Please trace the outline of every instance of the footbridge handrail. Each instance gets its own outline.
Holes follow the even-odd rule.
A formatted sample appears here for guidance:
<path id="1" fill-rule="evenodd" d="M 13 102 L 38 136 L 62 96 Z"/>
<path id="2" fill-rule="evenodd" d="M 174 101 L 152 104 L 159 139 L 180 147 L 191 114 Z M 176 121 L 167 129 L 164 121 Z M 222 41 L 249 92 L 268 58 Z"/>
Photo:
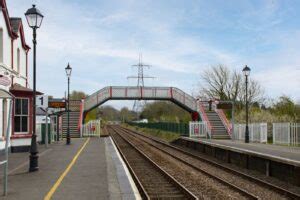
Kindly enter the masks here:
<path id="1" fill-rule="evenodd" d="M 168 100 L 172 101 L 182 107 L 191 112 L 197 111 L 197 101 L 195 98 L 179 89 L 175 87 L 148 87 L 116 86 L 109 86 L 103 88 L 89 96 L 85 99 L 84 104 L 84 111 L 88 111 L 102 104 L 108 100 L 112 99 L 113 100 L 133 100 L 137 99 L 144 100 Z"/>

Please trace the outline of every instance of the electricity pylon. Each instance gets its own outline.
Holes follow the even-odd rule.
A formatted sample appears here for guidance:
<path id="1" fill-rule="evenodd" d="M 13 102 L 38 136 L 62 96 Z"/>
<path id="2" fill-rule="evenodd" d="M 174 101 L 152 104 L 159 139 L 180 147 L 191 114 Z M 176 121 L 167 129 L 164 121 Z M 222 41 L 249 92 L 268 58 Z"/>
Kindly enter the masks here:
<path id="1" fill-rule="evenodd" d="M 133 67 L 137 67 L 138 71 L 138 75 L 136 76 L 128 76 L 127 79 L 137 79 L 137 86 L 140 87 L 144 87 L 144 79 L 153 79 L 156 77 L 149 76 L 145 76 L 144 73 L 144 68 L 148 68 L 148 69 L 152 66 L 144 64 L 142 61 L 142 54 L 139 55 L 139 60 L 138 64 L 132 65 Z M 137 114 L 137 119 L 139 119 L 139 114 L 142 110 L 142 109 L 146 103 L 146 101 L 144 100 L 135 100 L 134 102 L 133 109 Z"/>

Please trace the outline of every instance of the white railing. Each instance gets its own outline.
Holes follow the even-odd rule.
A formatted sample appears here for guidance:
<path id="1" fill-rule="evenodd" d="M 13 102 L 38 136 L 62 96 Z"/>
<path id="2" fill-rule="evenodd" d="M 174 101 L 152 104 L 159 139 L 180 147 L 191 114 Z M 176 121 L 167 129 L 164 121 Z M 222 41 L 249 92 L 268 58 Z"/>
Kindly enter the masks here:
<path id="1" fill-rule="evenodd" d="M 267 131 L 268 133 L 267 127 L 267 123 L 252 123 L 254 124 L 249 124 L 249 140 L 252 142 L 267 143 Z M 234 133 L 233 139 L 238 140 L 245 140 L 245 133 L 246 125 L 244 124 L 235 124 Z"/>
<path id="2" fill-rule="evenodd" d="M 189 137 L 202 137 L 207 138 L 209 134 L 209 130 L 207 126 L 207 123 L 203 121 L 202 122 L 196 121 L 193 121 L 189 122 Z"/>
<path id="3" fill-rule="evenodd" d="M 273 123 L 273 144 L 278 144 L 295 146 L 300 145 L 300 123 Z"/>
<path id="4" fill-rule="evenodd" d="M 101 128 L 100 124 L 101 126 L 100 120 L 91 120 L 93 121 L 89 121 L 86 125 L 85 123 L 82 127 L 82 136 L 85 137 L 91 137 L 95 136 L 100 137 L 101 132 Z"/>

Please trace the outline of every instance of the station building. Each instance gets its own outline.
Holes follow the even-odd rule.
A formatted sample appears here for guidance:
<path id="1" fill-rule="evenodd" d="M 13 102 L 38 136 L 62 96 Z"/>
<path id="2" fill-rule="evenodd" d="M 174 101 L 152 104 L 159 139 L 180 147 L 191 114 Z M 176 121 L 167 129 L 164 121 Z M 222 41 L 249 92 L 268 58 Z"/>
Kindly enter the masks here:
<path id="1" fill-rule="evenodd" d="M 12 114 L 10 135 L 11 141 L 9 146 L 12 152 L 28 151 L 31 143 L 32 125 L 32 109 L 33 91 L 29 88 L 28 79 L 28 54 L 30 47 L 26 44 L 22 20 L 21 18 L 14 17 L 10 17 L 8 9 L 5 0 L 0 0 L 1 13 L 0 14 L 0 87 L 14 95 Z M 8 112 L 9 106 L 7 102 L 0 100 L 0 151 L 3 151 L 5 146 L 5 137 L 8 119 Z"/>

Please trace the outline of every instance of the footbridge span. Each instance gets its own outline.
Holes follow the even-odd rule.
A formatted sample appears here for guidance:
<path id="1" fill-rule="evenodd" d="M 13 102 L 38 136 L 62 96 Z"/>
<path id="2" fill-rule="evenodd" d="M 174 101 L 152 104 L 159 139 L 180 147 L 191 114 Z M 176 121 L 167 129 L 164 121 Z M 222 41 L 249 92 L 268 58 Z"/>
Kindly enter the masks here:
<path id="1" fill-rule="evenodd" d="M 86 113 L 95 108 L 99 106 L 109 100 L 167 100 L 172 102 L 176 104 L 191 113 L 193 120 L 199 120 L 199 115 L 197 111 L 197 100 L 190 95 L 175 87 L 134 87 L 128 86 L 130 87 L 118 86 L 109 86 L 103 88 L 89 96 L 84 100 L 83 107 L 83 112 Z"/>
<path id="2" fill-rule="evenodd" d="M 173 102 L 187 111 L 191 114 L 192 121 L 204 121 L 207 127 L 207 131 L 210 137 L 214 138 L 229 139 L 232 131 L 232 127 L 226 117 L 222 109 L 218 109 L 218 100 L 211 101 L 200 101 L 196 99 L 190 95 L 179 89 L 175 87 L 150 87 L 112 86 L 108 86 L 103 88 L 99 90 L 87 97 L 78 104 L 71 114 L 71 123 L 72 125 L 74 120 L 74 128 L 77 121 L 77 130 L 75 127 L 74 130 L 78 136 L 82 136 L 79 133 L 84 122 L 84 119 L 87 113 L 93 109 L 103 104 L 109 100 L 165 100 Z"/>

